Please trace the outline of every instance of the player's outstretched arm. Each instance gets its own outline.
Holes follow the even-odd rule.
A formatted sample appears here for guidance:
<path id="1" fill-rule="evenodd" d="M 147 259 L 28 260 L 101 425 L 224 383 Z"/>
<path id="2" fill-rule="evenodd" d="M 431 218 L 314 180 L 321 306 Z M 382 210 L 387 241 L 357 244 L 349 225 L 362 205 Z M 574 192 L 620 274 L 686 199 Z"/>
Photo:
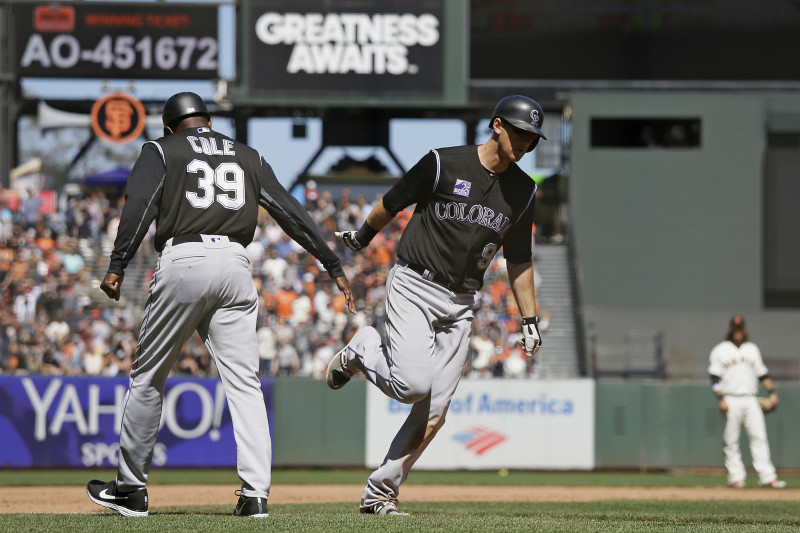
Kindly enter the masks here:
<path id="1" fill-rule="evenodd" d="M 339 231 L 335 232 L 335 236 L 349 248 L 356 251 L 359 251 L 366 247 L 377 234 L 389 224 L 395 216 L 385 208 L 382 198 L 372 210 L 364 223 L 358 231 L 352 230 Z"/>
<path id="2" fill-rule="evenodd" d="M 303 207 L 278 181 L 270 165 L 262 158 L 261 188 L 259 194 L 259 205 L 265 208 L 286 234 L 321 262 L 331 278 L 339 277 L 344 275 L 339 257 L 328 246 L 317 225 Z"/>

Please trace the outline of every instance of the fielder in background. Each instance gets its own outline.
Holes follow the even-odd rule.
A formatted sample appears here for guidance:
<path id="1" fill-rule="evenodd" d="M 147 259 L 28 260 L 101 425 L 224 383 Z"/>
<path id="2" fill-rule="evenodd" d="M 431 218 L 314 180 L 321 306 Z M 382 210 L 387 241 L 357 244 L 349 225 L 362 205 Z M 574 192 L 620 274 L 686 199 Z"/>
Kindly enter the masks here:
<path id="1" fill-rule="evenodd" d="M 736 315 L 731 318 L 726 339 L 714 347 L 710 355 L 709 373 L 712 381 L 712 389 L 718 398 L 720 410 L 726 418 L 723 436 L 724 446 L 725 466 L 728 472 L 728 485 L 735 488 L 745 488 L 746 470 L 741 457 L 739 443 L 741 426 L 745 427 L 748 434 L 753 465 L 758 474 L 760 485 L 775 488 L 784 488 L 787 483 L 777 478 L 775 467 L 771 460 L 764 415 L 756 396 L 759 380 L 769 395 L 774 409 L 778 403 L 778 396 L 774 389 L 774 385 L 763 362 L 759 348 L 748 339 L 745 323 L 742 315 Z"/>
<path id="2" fill-rule="evenodd" d="M 128 180 L 125 203 L 107 274 L 100 287 L 110 299 L 119 300 L 125 269 L 141 243 L 153 219 L 158 220 L 154 246 L 160 254 L 151 283 L 124 408 L 120 439 L 119 462 L 116 479 L 109 482 L 93 480 L 86 486 L 91 501 L 127 516 L 148 516 L 147 481 L 162 412 L 164 385 L 182 347 L 196 329 L 216 364 L 229 405 L 237 447 L 237 470 L 243 485 L 234 515 L 268 517 L 267 502 L 271 484 L 271 444 L 266 409 L 257 373 L 259 364 L 256 331 L 258 297 L 245 248 L 253 239 L 260 204 L 286 232 L 321 262 L 345 296 L 349 312 L 355 312 L 350 285 L 337 258 L 305 210 L 279 183 L 269 164 L 253 149 L 211 129 L 212 120 L 203 100 L 195 93 L 182 92 L 167 99 L 163 111 L 164 137 L 145 143 Z"/>
<path id="3" fill-rule="evenodd" d="M 482 288 L 484 273 L 498 250 L 503 247 L 511 287 L 522 316 L 521 326 L 526 354 L 532 358 L 540 345 L 533 276 L 532 253 L 533 204 L 537 184 L 515 164 L 536 146 L 542 135 L 543 112 L 537 101 L 517 95 L 505 97 L 496 106 L 490 124 L 491 138 L 482 145 L 434 149 L 427 153 L 375 206 L 360 229 L 335 233 L 351 250 L 361 250 L 402 210 L 416 202 L 416 209 L 401 238 L 397 251 L 398 262 L 393 266 L 387 281 L 386 312 L 387 345 L 383 345 L 379 334 L 374 327 L 359 328 L 346 347 L 329 361 L 327 383 L 332 390 L 342 388 L 356 372 L 361 372 L 387 396 L 414 407 L 394 439 L 382 465 L 370 476 L 360 504 L 361 513 L 405 515 L 397 508 L 400 485 L 441 426 L 463 370 L 469 347 L 475 293 Z"/>

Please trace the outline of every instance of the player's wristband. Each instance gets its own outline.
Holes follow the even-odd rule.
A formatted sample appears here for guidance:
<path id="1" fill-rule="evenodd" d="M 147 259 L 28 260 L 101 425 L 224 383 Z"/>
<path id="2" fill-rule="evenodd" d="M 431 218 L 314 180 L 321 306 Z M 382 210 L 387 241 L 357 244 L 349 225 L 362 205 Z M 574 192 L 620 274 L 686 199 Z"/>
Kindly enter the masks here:
<path id="1" fill-rule="evenodd" d="M 523 317 L 522 322 L 523 325 L 535 324 L 539 324 L 539 319 L 538 315 L 536 315 L 532 317 Z"/>
<path id="2" fill-rule="evenodd" d="M 358 242 L 362 247 L 366 247 L 371 241 L 379 232 L 374 229 L 365 221 L 360 228 L 356 233 L 355 237 Z"/>

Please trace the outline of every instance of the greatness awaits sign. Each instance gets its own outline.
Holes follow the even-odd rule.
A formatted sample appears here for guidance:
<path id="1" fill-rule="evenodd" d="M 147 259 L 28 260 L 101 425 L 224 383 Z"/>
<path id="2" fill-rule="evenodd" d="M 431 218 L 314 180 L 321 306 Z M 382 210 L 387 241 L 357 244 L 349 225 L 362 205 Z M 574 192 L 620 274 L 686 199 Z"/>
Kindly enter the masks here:
<path id="1" fill-rule="evenodd" d="M 442 93 L 443 67 L 442 23 L 443 15 L 442 0 L 364 1 L 356 3 L 345 0 L 297 0 L 290 2 L 279 0 L 252 0 L 247 23 L 241 25 L 251 27 L 249 75 L 252 93 L 298 92 L 330 96 L 358 94 L 407 96 L 412 95 L 438 96 Z"/>

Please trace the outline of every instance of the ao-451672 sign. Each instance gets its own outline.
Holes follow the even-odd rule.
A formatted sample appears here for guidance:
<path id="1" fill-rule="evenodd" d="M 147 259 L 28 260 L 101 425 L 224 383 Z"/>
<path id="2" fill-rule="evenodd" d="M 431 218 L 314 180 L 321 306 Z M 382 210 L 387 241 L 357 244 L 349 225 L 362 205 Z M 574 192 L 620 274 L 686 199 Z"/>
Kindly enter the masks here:
<path id="1" fill-rule="evenodd" d="M 103 4 L 94 2 L 61 4 L 14 4 L 14 18 L 16 22 L 16 45 L 17 72 L 20 76 L 110 78 L 160 78 L 205 79 L 217 77 L 218 67 L 217 6 L 184 6 L 172 4 Z"/>

